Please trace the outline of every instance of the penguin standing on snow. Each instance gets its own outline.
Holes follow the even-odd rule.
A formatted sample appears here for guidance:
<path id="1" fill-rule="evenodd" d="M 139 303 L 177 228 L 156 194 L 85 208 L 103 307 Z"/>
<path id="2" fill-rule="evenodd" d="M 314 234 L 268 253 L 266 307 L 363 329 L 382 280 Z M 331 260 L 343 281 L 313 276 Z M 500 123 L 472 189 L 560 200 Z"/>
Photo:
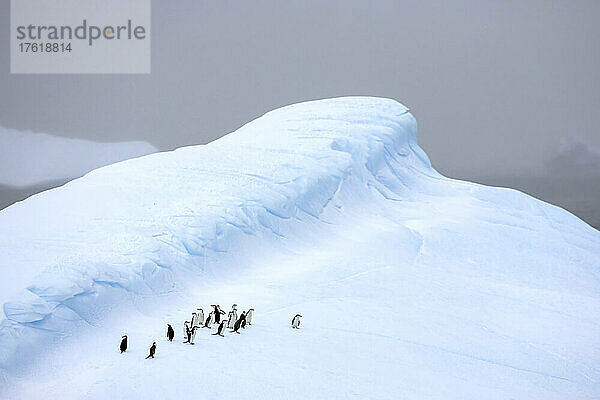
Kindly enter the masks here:
<path id="1" fill-rule="evenodd" d="M 233 313 L 231 310 L 228 314 L 228 318 L 226 324 L 227 328 L 233 329 L 233 325 L 235 321 L 233 318 Z"/>
<path id="2" fill-rule="evenodd" d="M 300 324 L 302 316 L 303 315 L 297 314 L 293 317 L 292 322 L 292 327 L 296 329 L 299 329 Z"/>
<path id="3" fill-rule="evenodd" d="M 208 316 L 205 323 L 204 328 L 211 328 L 211 326 L 213 319 L 214 312 L 211 311 Z"/>
<path id="4" fill-rule="evenodd" d="M 212 305 L 212 306 L 214 309 L 214 323 L 220 323 L 220 321 L 221 315 L 225 315 L 225 312 L 221 310 L 219 305 L 218 304 L 216 305 Z"/>
<path id="5" fill-rule="evenodd" d="M 188 340 L 189 344 L 193 345 L 195 344 L 194 342 L 196 334 L 196 332 L 197 328 L 194 326 L 189 329 L 189 333 Z"/>
<path id="6" fill-rule="evenodd" d="M 185 329 L 186 333 L 185 338 L 186 336 L 186 340 L 182 343 L 188 343 L 193 345 L 196 333 L 197 328 L 192 326 L 186 321 Z"/>
<path id="7" fill-rule="evenodd" d="M 246 321 L 248 325 L 251 325 L 252 318 L 254 309 L 252 308 L 250 308 L 246 313 Z"/>
<path id="8" fill-rule="evenodd" d="M 232 309 L 229 313 L 228 316 L 227 328 L 233 329 L 234 327 L 234 325 L 238 318 L 237 311 L 237 304 L 233 304 Z"/>
<path id="9" fill-rule="evenodd" d="M 183 331 L 184 333 L 183 337 L 187 339 L 182 343 L 188 343 L 190 338 L 190 334 L 189 336 L 190 330 L 190 321 L 184 321 L 184 327 Z"/>
<path id="10" fill-rule="evenodd" d="M 197 311 L 197 321 L 198 321 L 196 326 L 199 328 L 203 326 L 205 320 L 204 315 L 203 309 L 202 308 L 198 308 Z"/>
<path id="11" fill-rule="evenodd" d="M 174 337 L 174 331 L 171 325 L 169 324 L 168 323 L 167 332 L 167 337 L 170 342 L 172 342 Z"/>
<path id="12" fill-rule="evenodd" d="M 245 325 L 246 321 L 246 313 L 244 312 L 243 311 L 239 318 L 235 323 L 233 332 L 240 334 L 239 330 L 242 325 L 246 326 Z"/>
<path id="13" fill-rule="evenodd" d="M 156 349 L 156 342 L 153 342 L 152 346 L 150 347 L 149 354 L 146 358 L 146 359 L 150 358 L 154 358 L 154 356 Z"/>
<path id="14" fill-rule="evenodd" d="M 191 323 L 191 327 L 195 327 L 199 323 L 198 320 L 198 316 L 196 312 L 193 312 L 192 314 Z"/>
<path id="15" fill-rule="evenodd" d="M 122 353 L 126 351 L 128 346 L 128 339 L 127 335 L 123 335 L 122 338 L 120 345 L 120 352 Z"/>
<path id="16" fill-rule="evenodd" d="M 224 337 L 224 333 L 226 324 L 227 323 L 225 320 L 221 320 L 220 325 L 219 324 L 218 331 L 215 333 L 211 335 L 218 335 Z"/>

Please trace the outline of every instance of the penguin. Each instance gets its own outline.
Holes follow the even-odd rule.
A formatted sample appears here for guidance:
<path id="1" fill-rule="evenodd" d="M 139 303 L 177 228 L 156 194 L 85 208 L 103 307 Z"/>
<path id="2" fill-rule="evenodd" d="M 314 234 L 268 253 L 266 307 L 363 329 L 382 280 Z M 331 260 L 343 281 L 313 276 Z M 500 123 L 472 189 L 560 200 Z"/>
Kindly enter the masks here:
<path id="1" fill-rule="evenodd" d="M 225 313 L 225 312 L 221 310 L 219 305 L 218 304 L 216 305 L 212 305 L 212 306 L 214 309 L 214 323 L 218 324 L 220 321 L 221 315 L 224 315 Z"/>
<path id="2" fill-rule="evenodd" d="M 226 324 L 227 328 L 228 328 L 232 329 L 235 321 L 233 318 L 233 311 L 231 311 L 228 313 L 227 326 Z"/>
<path id="3" fill-rule="evenodd" d="M 233 304 L 232 306 L 232 310 L 231 310 L 233 318 L 233 322 L 235 322 L 238 318 L 237 308 L 237 304 Z"/>
<path id="4" fill-rule="evenodd" d="M 252 308 L 250 308 L 246 313 L 246 320 L 248 325 L 251 325 L 252 318 L 254 309 Z"/>
<path id="5" fill-rule="evenodd" d="M 302 316 L 303 315 L 297 314 L 293 317 L 292 322 L 292 327 L 296 329 L 299 329 L 300 324 Z"/>
<path id="6" fill-rule="evenodd" d="M 196 327 L 192 327 L 190 324 L 187 324 L 186 327 L 186 339 L 183 343 L 195 344 L 193 342 L 195 337 L 196 331 Z"/>
<path id="7" fill-rule="evenodd" d="M 174 337 L 174 331 L 171 325 L 169 324 L 168 323 L 167 332 L 167 337 L 170 342 L 172 342 Z"/>
<path id="8" fill-rule="evenodd" d="M 227 328 L 233 329 L 234 327 L 234 325 L 238 318 L 237 311 L 237 304 L 233 304 L 232 306 L 232 310 L 230 311 L 228 315 L 228 319 Z"/>
<path id="9" fill-rule="evenodd" d="M 184 321 L 184 338 L 186 338 L 183 343 L 188 343 L 189 341 L 190 325 L 190 321 Z"/>
<path id="10" fill-rule="evenodd" d="M 210 330 L 212 322 L 213 318 L 214 312 L 211 311 L 208 316 L 205 323 L 204 328 L 209 328 Z"/>
<path id="11" fill-rule="evenodd" d="M 197 311 L 197 321 L 198 321 L 196 326 L 199 328 L 202 327 L 205 320 L 204 315 L 203 309 L 202 308 L 198 308 Z"/>
<path id="12" fill-rule="evenodd" d="M 244 312 L 243 311 L 239 318 L 235 323 L 233 332 L 240 334 L 239 330 L 243 323 L 245 327 L 245 325 L 246 313 Z"/>
<path id="13" fill-rule="evenodd" d="M 150 347 L 149 354 L 145 359 L 152 358 L 154 358 L 154 356 L 156 349 L 156 342 L 153 342 L 152 346 Z"/>
<path id="14" fill-rule="evenodd" d="M 128 346 L 128 337 L 127 335 L 123 335 L 122 338 L 120 345 L 120 352 L 122 353 L 126 351 Z"/>
<path id="15" fill-rule="evenodd" d="M 215 333 L 211 335 L 218 335 L 222 337 L 224 337 L 224 333 L 226 324 L 226 321 L 225 320 L 221 320 L 220 325 L 219 324 L 218 331 Z"/>
<path id="16" fill-rule="evenodd" d="M 191 323 L 191 327 L 195 327 L 198 323 L 198 317 L 197 313 L 193 312 L 192 314 Z"/>
<path id="17" fill-rule="evenodd" d="M 197 328 L 195 326 L 191 328 L 189 332 L 189 344 L 193 345 L 195 344 L 194 342 L 196 334 L 196 332 Z"/>

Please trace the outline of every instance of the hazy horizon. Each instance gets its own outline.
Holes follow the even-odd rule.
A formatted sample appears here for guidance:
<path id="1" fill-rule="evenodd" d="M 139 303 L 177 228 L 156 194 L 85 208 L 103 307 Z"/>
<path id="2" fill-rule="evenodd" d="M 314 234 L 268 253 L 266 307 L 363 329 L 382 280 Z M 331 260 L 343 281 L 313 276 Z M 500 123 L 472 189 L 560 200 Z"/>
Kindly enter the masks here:
<path id="1" fill-rule="evenodd" d="M 348 95 L 365 95 L 394 98 L 409 107 L 419 123 L 419 142 L 437 170 L 448 176 L 490 184 L 505 183 L 581 214 L 578 204 L 600 204 L 600 195 L 585 189 L 600 179 L 600 112 L 600 28 L 597 22 L 600 6 L 596 1 L 520 2 L 435 1 L 413 2 L 308 1 L 299 3 L 269 1 L 204 3 L 190 0 L 152 3 L 152 73 L 147 75 L 10 75 L 9 37 L 10 0 L 0 0 L 0 74 L 0 125 L 8 128 L 100 142 L 143 141 L 163 150 L 210 142 L 270 110 L 295 102 Z M 24 171 L 25 165 L 12 171 L 16 180 Z"/>

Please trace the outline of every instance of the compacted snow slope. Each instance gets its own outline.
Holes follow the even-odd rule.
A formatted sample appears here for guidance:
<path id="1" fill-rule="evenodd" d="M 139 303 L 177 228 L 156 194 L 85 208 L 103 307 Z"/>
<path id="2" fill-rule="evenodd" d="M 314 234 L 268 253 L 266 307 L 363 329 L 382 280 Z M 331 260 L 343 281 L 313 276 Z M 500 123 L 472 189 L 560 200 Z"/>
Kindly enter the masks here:
<path id="1" fill-rule="evenodd" d="M 393 100 L 355 97 L 301 103 L 275 110 L 209 145 L 189 147 L 117 163 L 92 172 L 64 186 L 32 197 L 0 212 L 0 299 L 4 313 L 0 328 L 0 398 L 173 398 L 177 396 L 213 399 L 297 398 L 418 399 L 583 399 L 600 398 L 600 233 L 569 213 L 518 192 L 452 180 L 437 174 L 416 142 L 416 122 L 406 108 Z M 216 303 L 227 311 L 232 304 L 255 309 L 254 322 L 239 335 L 228 332 L 223 339 L 204 328 L 197 333 L 195 346 L 182 344 L 181 325 L 194 309 Z M 130 336 L 130 350 L 119 355 L 118 346 L 122 333 Z M 305 316 L 300 330 L 291 329 L 290 320 L 296 312 Z M 169 344 L 164 336 L 167 322 L 175 326 L 176 340 Z M 156 359 L 143 360 L 153 340 L 158 344 Z"/>

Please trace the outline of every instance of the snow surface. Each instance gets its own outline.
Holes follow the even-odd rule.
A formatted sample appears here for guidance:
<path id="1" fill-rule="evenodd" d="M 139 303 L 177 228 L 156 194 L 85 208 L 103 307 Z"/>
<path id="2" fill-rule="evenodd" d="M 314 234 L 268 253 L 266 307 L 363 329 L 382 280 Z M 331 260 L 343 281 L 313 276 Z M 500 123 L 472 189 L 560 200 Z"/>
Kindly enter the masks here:
<path id="1" fill-rule="evenodd" d="M 150 155 L 100 168 L 62 187 L 39 194 L 0 212 L 0 301 L 5 315 L 0 327 L 0 398 L 88 399 L 127 398 L 163 399 L 178 396 L 205 399 L 510 399 L 600 399 L 600 233 L 566 211 L 510 189 L 495 188 L 449 179 L 438 174 L 417 144 L 415 119 L 403 105 L 389 99 L 349 97 L 302 103 L 275 110 L 210 144 Z M 181 324 L 197 308 L 217 303 L 227 312 L 232 303 L 256 309 L 252 324 L 239 335 L 211 336 L 208 329 L 198 331 L 195 347 L 182 344 Z M 117 350 L 122 333 L 130 336 L 130 349 L 122 356 Z M 166 323 L 174 326 L 177 338 L 170 344 L 165 339 Z M 304 316 L 300 330 L 291 329 L 290 320 L 298 312 Z M 152 340 L 158 343 L 156 359 L 144 360 Z"/>
<path id="2" fill-rule="evenodd" d="M 61 137 L 43 133 L 36 133 L 11 129 L 0 126 L 0 174 L 0 184 L 15 187 L 25 187 L 53 181 L 73 179 L 79 177 L 96 168 L 134 157 L 146 155 L 158 151 L 155 147 L 146 142 L 138 141 L 103 143 L 80 139 Z"/>

